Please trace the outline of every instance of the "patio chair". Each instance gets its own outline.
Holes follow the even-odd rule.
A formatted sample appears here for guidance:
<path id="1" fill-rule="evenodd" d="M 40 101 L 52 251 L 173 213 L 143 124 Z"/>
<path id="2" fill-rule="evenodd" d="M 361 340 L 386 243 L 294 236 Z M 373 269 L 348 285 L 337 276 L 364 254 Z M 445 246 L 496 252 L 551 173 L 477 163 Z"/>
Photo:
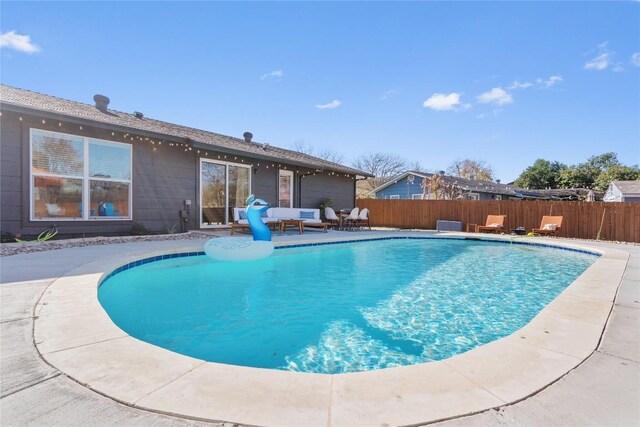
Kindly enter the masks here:
<path id="1" fill-rule="evenodd" d="M 479 225 L 476 226 L 476 233 L 485 232 L 490 232 L 497 233 L 504 229 L 504 223 L 507 215 L 488 215 L 487 218 L 486 225 L 483 226 Z"/>
<path id="2" fill-rule="evenodd" d="M 339 225 L 339 218 L 336 214 L 332 207 L 325 207 L 324 209 L 324 213 L 325 217 L 329 223 L 330 223 L 332 228 Z"/>
<path id="3" fill-rule="evenodd" d="M 563 218 L 563 216 L 546 216 L 546 215 L 542 217 L 541 224 L 539 228 L 534 228 L 532 231 L 535 233 L 543 235 L 556 235 L 561 229 Z"/>
<path id="4" fill-rule="evenodd" d="M 356 207 L 351 210 L 351 211 L 349 215 L 343 218 L 342 222 L 343 226 L 343 228 L 353 230 L 353 229 L 357 222 L 360 209 Z"/>
<path id="5" fill-rule="evenodd" d="M 368 227 L 370 231 L 371 229 L 369 221 L 369 208 L 365 208 L 360 211 L 356 224 L 358 226 L 361 228 L 364 226 Z"/>

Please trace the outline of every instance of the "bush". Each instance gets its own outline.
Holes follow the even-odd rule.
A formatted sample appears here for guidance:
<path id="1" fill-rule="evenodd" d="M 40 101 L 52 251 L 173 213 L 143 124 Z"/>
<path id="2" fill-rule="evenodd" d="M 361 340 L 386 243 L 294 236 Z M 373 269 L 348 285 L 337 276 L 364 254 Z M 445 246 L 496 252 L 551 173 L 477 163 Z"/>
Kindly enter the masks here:
<path id="1" fill-rule="evenodd" d="M 324 212 L 325 207 L 329 207 L 333 206 L 333 201 L 331 198 L 327 197 L 326 197 L 321 201 L 320 206 L 321 213 L 325 213 Z"/>
<path id="2" fill-rule="evenodd" d="M 131 228 L 130 233 L 132 235 L 149 235 L 154 234 L 152 230 L 148 228 L 142 223 L 138 222 L 134 222 Z"/>
<path id="3" fill-rule="evenodd" d="M 12 233 L 8 232 L 2 232 L 0 235 L 0 242 L 3 243 L 14 243 L 16 242 L 15 237 L 16 239 L 16 235 Z"/>

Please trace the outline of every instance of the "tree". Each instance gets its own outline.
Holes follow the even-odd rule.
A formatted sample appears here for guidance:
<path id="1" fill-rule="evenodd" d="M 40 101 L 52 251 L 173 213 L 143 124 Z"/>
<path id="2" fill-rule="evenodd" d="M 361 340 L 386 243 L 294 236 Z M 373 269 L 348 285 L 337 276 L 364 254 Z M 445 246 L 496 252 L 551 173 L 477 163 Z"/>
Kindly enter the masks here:
<path id="1" fill-rule="evenodd" d="M 596 179 L 600 175 L 601 171 L 592 165 L 587 163 L 583 163 L 576 166 L 569 167 L 559 171 L 557 184 L 559 188 L 592 188 Z"/>
<path id="2" fill-rule="evenodd" d="M 409 165 L 408 169 L 415 172 L 420 172 L 424 173 L 427 172 L 426 168 L 425 168 L 421 165 L 419 161 L 415 160 L 411 165 Z"/>
<path id="3" fill-rule="evenodd" d="M 442 175 L 438 174 L 432 174 L 430 177 L 424 178 L 421 185 L 423 192 L 423 199 L 426 199 L 428 194 L 433 194 L 436 200 L 442 199 L 449 200 L 453 200 L 462 196 L 462 189 L 455 184 L 450 184 L 445 181 Z"/>
<path id="4" fill-rule="evenodd" d="M 640 168 L 636 165 L 632 166 L 614 165 L 609 167 L 597 177 L 594 184 L 594 188 L 601 191 L 606 191 L 612 181 L 619 180 L 640 180 Z"/>
<path id="5" fill-rule="evenodd" d="M 362 171 L 370 173 L 375 177 L 361 182 L 360 190 L 365 193 L 370 191 L 393 177 L 398 175 L 408 169 L 408 165 L 406 160 L 394 154 L 382 153 L 373 153 L 369 154 L 364 154 L 356 158 L 352 163 L 353 167 Z"/>
<path id="6" fill-rule="evenodd" d="M 490 165 L 482 160 L 460 159 L 455 161 L 448 167 L 447 171 L 449 175 L 479 181 L 494 181 L 494 173 Z"/>
<path id="7" fill-rule="evenodd" d="M 586 162 L 567 168 L 560 173 L 559 184 L 559 188 L 595 188 L 605 190 L 613 179 L 626 179 L 623 177 L 634 177 L 634 168 L 621 165 L 617 157 L 617 153 L 609 152 L 599 155 L 590 157 Z"/>
<path id="8" fill-rule="evenodd" d="M 331 162 L 340 164 L 344 162 L 345 158 L 343 154 L 333 151 L 329 149 L 324 149 L 317 151 L 311 146 L 306 144 L 302 141 L 297 141 L 291 146 L 291 150 L 295 151 L 312 156 Z"/>
<path id="9" fill-rule="evenodd" d="M 621 164 L 617 158 L 617 154 L 613 152 L 609 152 L 600 155 L 591 157 L 587 160 L 587 164 L 601 171 L 603 171 L 611 167 L 615 166 L 619 166 Z"/>
<path id="10" fill-rule="evenodd" d="M 535 161 L 533 165 L 525 169 L 515 181 L 514 184 L 519 187 L 531 189 L 537 189 L 558 188 L 560 172 L 568 167 L 560 162 L 552 162 L 543 159 L 539 159 Z"/>

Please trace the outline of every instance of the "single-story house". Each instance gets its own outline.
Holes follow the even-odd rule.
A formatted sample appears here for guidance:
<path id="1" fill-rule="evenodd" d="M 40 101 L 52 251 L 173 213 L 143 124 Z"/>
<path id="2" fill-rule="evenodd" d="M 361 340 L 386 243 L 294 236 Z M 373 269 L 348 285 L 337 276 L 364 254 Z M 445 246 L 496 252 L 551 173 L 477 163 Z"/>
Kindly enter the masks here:
<path id="1" fill-rule="evenodd" d="M 565 189 L 525 189 L 514 186 L 513 183 L 503 184 L 498 181 L 494 182 L 473 180 L 445 175 L 443 170 L 437 174 L 414 171 L 408 171 L 401 174 L 372 190 L 369 194 L 377 199 L 412 199 L 416 200 L 451 199 L 482 200 L 585 200 L 591 190 L 579 188 Z M 602 193 L 592 192 L 596 198 L 602 198 Z M 433 193 L 439 189 L 439 194 Z"/>
<path id="2" fill-rule="evenodd" d="M 635 180 L 633 181 L 612 181 L 612 182 L 607 189 L 603 198 L 603 201 L 608 202 L 640 202 L 640 180 Z"/>
<path id="3" fill-rule="evenodd" d="M 245 132 L 242 139 L 148 118 L 139 112 L 125 113 L 108 108 L 109 98 L 102 95 L 94 96 L 95 105 L 72 101 L 0 84 L 1 232 L 35 236 L 54 222 L 62 235 L 101 235 L 127 233 L 136 222 L 155 231 L 174 231 L 186 224 L 190 230 L 226 226 L 233 221 L 233 208 L 243 206 L 248 195 L 252 193 L 277 207 L 318 208 L 323 198 L 330 197 L 339 208 L 354 207 L 356 180 L 371 175 L 353 168 L 268 144 L 253 141 L 251 133 Z"/>
<path id="4" fill-rule="evenodd" d="M 439 198 L 447 198 L 477 200 L 495 200 L 522 199 L 522 196 L 515 187 L 497 182 L 479 181 L 445 175 L 443 171 L 437 174 L 414 171 L 407 171 L 379 186 L 371 191 L 369 195 L 375 195 L 375 199 L 402 199 L 427 200 Z M 434 186 L 430 184 L 434 178 L 439 180 L 445 194 L 434 194 Z"/>

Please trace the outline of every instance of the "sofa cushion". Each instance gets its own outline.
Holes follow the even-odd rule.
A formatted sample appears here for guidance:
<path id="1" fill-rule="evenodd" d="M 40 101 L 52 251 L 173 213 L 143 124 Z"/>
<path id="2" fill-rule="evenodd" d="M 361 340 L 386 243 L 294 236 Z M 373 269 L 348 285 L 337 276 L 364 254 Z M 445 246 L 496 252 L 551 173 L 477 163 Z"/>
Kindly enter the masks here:
<path id="1" fill-rule="evenodd" d="M 300 219 L 315 219 L 314 216 L 314 212 L 312 211 L 307 211 L 301 210 L 300 213 Z"/>

